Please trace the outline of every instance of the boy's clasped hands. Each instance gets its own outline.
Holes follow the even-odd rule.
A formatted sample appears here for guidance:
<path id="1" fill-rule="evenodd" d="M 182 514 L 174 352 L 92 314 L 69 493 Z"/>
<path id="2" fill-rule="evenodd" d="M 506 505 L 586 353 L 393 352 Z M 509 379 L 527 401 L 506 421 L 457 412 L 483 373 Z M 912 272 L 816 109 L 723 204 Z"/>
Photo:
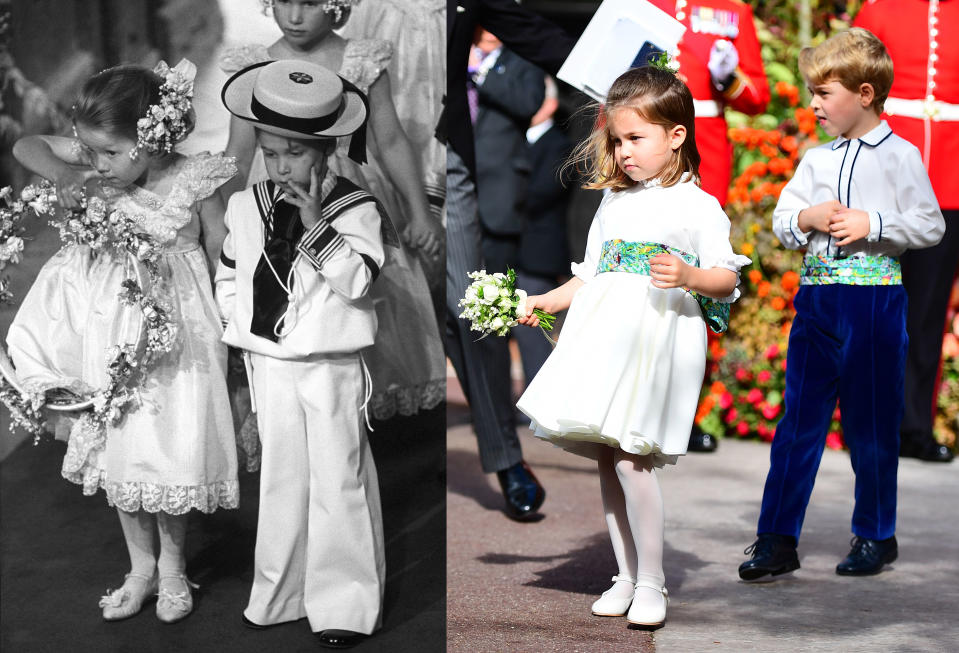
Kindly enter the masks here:
<path id="1" fill-rule="evenodd" d="M 870 231 L 870 219 L 867 212 L 855 209 L 850 209 L 837 200 L 832 200 L 803 209 L 799 214 L 798 219 L 799 228 L 805 233 L 813 229 L 828 234 L 837 240 L 837 245 L 843 247 L 866 237 Z"/>

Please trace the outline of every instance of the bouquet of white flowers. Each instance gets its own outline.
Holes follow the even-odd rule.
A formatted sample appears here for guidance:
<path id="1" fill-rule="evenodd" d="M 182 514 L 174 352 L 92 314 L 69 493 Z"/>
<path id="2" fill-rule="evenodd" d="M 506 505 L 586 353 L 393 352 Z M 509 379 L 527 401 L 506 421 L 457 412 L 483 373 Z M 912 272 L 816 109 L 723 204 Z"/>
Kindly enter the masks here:
<path id="1" fill-rule="evenodd" d="M 464 309 L 460 317 L 471 321 L 471 330 L 483 332 L 483 338 L 491 334 L 502 336 L 507 335 L 511 327 L 517 325 L 517 318 L 526 314 L 526 291 L 516 288 L 516 277 L 513 269 L 507 269 L 506 273 L 497 273 L 489 274 L 484 270 L 469 273 L 469 277 L 474 280 L 466 290 L 466 295 L 458 304 Z M 556 316 L 539 309 L 534 309 L 533 313 L 540 318 L 540 328 L 545 332 L 552 329 Z"/>

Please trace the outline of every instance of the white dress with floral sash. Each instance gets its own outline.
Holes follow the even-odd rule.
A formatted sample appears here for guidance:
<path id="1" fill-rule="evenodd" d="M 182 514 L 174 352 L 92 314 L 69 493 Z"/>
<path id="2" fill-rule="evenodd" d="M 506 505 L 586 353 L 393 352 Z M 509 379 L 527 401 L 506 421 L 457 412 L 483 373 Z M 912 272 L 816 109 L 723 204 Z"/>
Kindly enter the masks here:
<path id="1" fill-rule="evenodd" d="M 204 512 L 237 507 L 239 498 L 235 436 L 226 387 L 226 353 L 206 257 L 200 243 L 200 222 L 194 206 L 235 174 L 234 160 L 205 153 L 181 159 L 170 173 L 175 179 L 165 198 L 138 187 L 105 190 L 109 203 L 135 218 L 143 229 L 164 244 L 159 267 L 164 284 L 163 297 L 170 305 L 179 330 L 174 350 L 162 357 L 139 389 L 140 401 L 117 424 L 106 429 L 105 438 L 91 438 L 75 425 L 71 432 L 61 474 L 91 495 L 103 487 L 109 504 L 124 510 L 182 514 L 194 509 Z M 80 387 L 102 387 L 107 378 L 106 351 L 136 331 L 128 311 L 117 302 L 121 279 L 129 275 L 131 263 L 106 251 L 93 255 L 87 246 L 65 246 L 44 265 L 12 324 L 6 341 L 19 376 L 30 386 L 48 387 L 65 383 Z"/>
<path id="2" fill-rule="evenodd" d="M 386 247 L 387 259 L 371 291 L 378 318 L 376 344 L 362 352 L 369 366 L 373 382 L 373 395 L 370 401 L 371 414 L 380 420 L 397 415 L 412 415 L 420 410 L 434 408 L 445 396 L 446 373 L 444 354 L 425 276 L 419 261 L 404 248 Z M 390 216 L 402 215 L 403 205 L 399 194 L 376 159 L 376 151 L 369 151 L 367 164 L 360 165 L 348 158 L 349 138 L 342 138 L 330 162 L 331 170 L 351 180 L 367 190 L 382 203 Z M 348 40 L 339 74 L 365 93 L 389 65 L 392 55 L 392 45 L 385 40 Z M 231 73 L 250 65 L 272 58 L 264 46 L 244 46 L 226 51 L 221 63 L 224 71 Z M 261 153 L 257 151 L 247 184 L 267 178 Z M 373 138 L 368 135 L 367 144 L 372 145 Z"/>
<path id="3" fill-rule="evenodd" d="M 654 180 L 604 197 L 590 228 L 584 262 L 572 264 L 572 272 L 586 283 L 576 292 L 563 325 L 558 344 L 517 403 L 518 408 L 530 418 L 535 435 L 577 454 L 596 459 L 600 446 L 611 446 L 636 455 L 650 455 L 654 465 L 672 464 L 685 453 L 705 371 L 706 347 L 706 324 L 698 301 L 682 288 L 661 289 L 652 285 L 650 275 L 616 270 L 597 274 L 606 242 L 657 243 L 697 256 L 701 268 L 718 267 L 736 271 L 751 260 L 734 253 L 729 242 L 730 223 L 717 201 L 688 180 L 664 189 Z M 739 296 L 739 289 L 721 302 L 732 302 Z"/>

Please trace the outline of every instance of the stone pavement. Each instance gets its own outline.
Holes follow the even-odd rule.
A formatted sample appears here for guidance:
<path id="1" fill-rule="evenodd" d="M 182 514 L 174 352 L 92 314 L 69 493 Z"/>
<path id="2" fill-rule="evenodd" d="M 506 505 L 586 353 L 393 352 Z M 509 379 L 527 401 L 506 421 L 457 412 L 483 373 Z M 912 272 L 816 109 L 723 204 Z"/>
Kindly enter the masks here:
<path id="1" fill-rule="evenodd" d="M 854 481 L 846 452 L 825 451 L 800 544 L 801 569 L 773 583 L 746 584 L 735 573 L 753 536 L 768 460 L 768 445 L 757 442 L 724 440 L 715 454 L 690 454 L 660 474 L 666 506 L 665 568 L 671 599 L 666 626 L 652 633 L 627 629 L 624 619 L 591 617 L 588 606 L 608 585 L 615 568 L 603 518 L 598 479 L 591 462 L 534 439 L 528 429 L 520 429 L 525 456 L 548 491 L 540 522 L 519 525 L 503 516 L 496 477 L 482 474 L 466 408 L 451 401 L 448 408 L 447 572 L 448 652 L 707 651 L 780 651 L 907 652 L 959 650 L 956 608 L 959 604 L 959 465 L 902 460 L 899 472 L 899 560 L 878 576 L 859 578 L 839 577 L 833 567 L 848 552 Z"/>

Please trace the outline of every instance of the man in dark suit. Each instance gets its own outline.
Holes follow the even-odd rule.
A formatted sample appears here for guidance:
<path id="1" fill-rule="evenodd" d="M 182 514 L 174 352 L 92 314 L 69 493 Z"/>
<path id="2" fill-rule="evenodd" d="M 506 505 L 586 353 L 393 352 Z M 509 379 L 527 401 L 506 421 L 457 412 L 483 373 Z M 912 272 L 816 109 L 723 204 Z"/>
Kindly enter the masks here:
<path id="1" fill-rule="evenodd" d="M 496 472 L 506 500 L 507 514 L 517 520 L 534 517 L 546 494 L 524 462 L 516 431 L 515 412 L 511 394 L 508 352 L 505 339 L 489 337 L 476 342 L 468 324 L 458 318 L 458 303 L 468 284 L 467 273 L 481 268 L 481 243 L 475 184 L 476 172 L 473 137 L 467 98 L 468 59 L 476 26 L 480 23 L 520 56 L 555 74 L 573 47 L 574 40 L 550 22 L 509 0 L 447 0 L 447 103 L 445 120 L 447 133 L 447 351 L 471 408 L 483 469 L 488 473 Z"/>
<path id="2" fill-rule="evenodd" d="M 562 284 L 569 278 L 571 257 L 567 237 L 566 216 L 571 187 L 570 174 L 560 177 L 560 171 L 572 148 L 572 144 L 564 133 L 555 123 L 553 118 L 559 106 L 558 89 L 552 78 L 546 76 L 546 90 L 544 102 L 532 119 L 525 136 L 529 146 L 530 173 L 527 191 L 527 221 L 521 237 L 517 267 L 517 285 L 531 294 L 543 294 Z M 552 345 L 535 329 L 516 328 L 512 334 L 519 346 L 527 385 L 552 351 Z"/>
<path id="3" fill-rule="evenodd" d="M 491 33 L 480 29 L 471 58 L 471 67 L 476 68 L 470 80 L 476 87 L 477 107 L 474 125 L 478 206 L 481 227 L 482 253 L 486 270 L 493 272 L 504 272 L 509 268 L 518 268 L 520 237 L 527 222 L 527 193 L 531 166 L 526 131 L 532 117 L 542 104 L 544 97 L 544 75 L 542 70 L 522 59 L 508 49 Z"/>

